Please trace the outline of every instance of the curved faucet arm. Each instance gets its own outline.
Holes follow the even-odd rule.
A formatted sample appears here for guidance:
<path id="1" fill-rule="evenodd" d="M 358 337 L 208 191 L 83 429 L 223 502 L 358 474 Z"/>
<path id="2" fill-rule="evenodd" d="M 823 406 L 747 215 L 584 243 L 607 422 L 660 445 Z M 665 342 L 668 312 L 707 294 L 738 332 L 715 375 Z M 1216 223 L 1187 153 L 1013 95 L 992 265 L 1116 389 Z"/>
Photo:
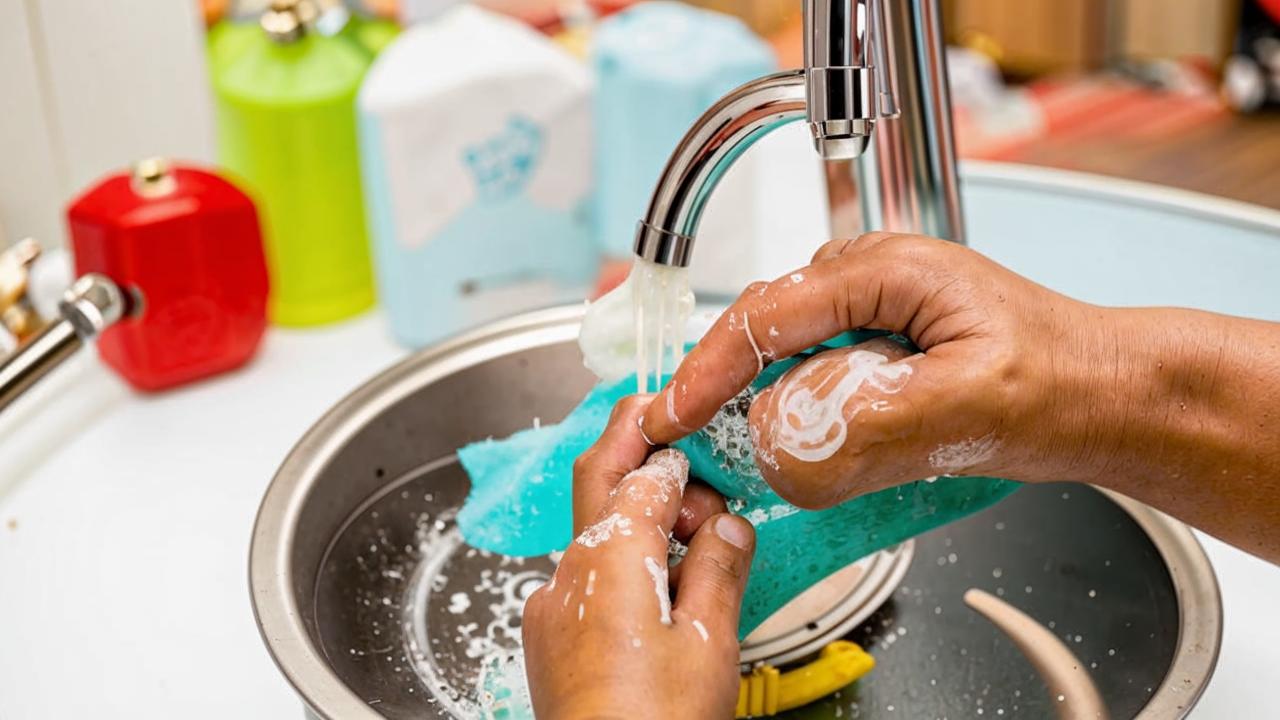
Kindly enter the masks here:
<path id="1" fill-rule="evenodd" d="M 682 139 L 660 176 L 645 217 L 639 224 L 634 248 L 636 255 L 659 264 L 683 267 L 689 264 L 693 241 L 706 203 L 723 175 L 751 145 L 780 126 L 806 118 L 805 72 L 798 70 L 773 74 L 750 82 L 732 91 L 703 114 Z"/>

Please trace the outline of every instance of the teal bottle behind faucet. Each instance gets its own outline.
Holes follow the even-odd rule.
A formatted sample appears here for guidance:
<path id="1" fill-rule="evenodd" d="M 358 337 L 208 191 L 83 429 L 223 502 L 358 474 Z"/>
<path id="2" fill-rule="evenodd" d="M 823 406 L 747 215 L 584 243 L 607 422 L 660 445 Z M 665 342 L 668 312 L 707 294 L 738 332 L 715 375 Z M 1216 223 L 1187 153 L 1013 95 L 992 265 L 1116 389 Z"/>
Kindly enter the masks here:
<path id="1" fill-rule="evenodd" d="M 636 224 L 643 215 L 665 162 L 691 124 L 712 104 L 735 86 L 774 71 L 777 61 L 770 47 L 735 17 L 674 2 L 646 2 L 634 6 L 601 22 L 595 36 L 591 55 L 598 83 L 595 101 L 597 203 L 595 218 L 597 239 L 607 256 L 631 258 Z"/>

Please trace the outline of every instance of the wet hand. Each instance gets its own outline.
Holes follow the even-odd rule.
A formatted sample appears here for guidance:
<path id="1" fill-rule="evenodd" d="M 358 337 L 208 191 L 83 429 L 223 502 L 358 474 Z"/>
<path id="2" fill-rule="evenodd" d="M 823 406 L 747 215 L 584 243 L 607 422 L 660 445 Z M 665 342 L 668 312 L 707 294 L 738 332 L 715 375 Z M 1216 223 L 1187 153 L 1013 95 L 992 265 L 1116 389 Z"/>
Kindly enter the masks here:
<path id="1" fill-rule="evenodd" d="M 754 531 L 746 520 L 724 513 L 723 500 L 707 487 L 688 483 L 688 462 L 677 449 L 652 451 L 637 424 L 652 398 L 638 395 L 620 402 L 600 440 L 576 462 L 574 476 L 574 516 L 576 539 L 567 549 L 552 580 L 530 597 L 524 612 L 523 634 L 530 689 L 537 717 L 554 719 L 605 718 L 732 718 L 739 686 L 737 620 L 754 545 Z M 668 573 L 668 539 L 673 534 L 688 541 L 688 556 Z"/>
<path id="2" fill-rule="evenodd" d="M 1083 466 L 1084 456 L 1099 449 L 1093 419 L 1070 402 L 1094 384 L 1111 351 L 1097 331 L 1104 321 L 1102 310 L 1048 290 L 961 246 L 929 238 L 875 232 L 853 241 L 834 241 L 820 250 L 811 265 L 772 282 L 749 286 L 684 361 L 671 382 L 646 411 L 643 427 L 654 442 L 671 442 L 708 422 L 720 406 L 748 385 L 765 365 L 813 346 L 853 328 L 881 329 L 908 335 L 923 352 L 913 355 L 886 339 L 821 353 L 792 369 L 755 400 L 751 412 L 752 432 L 762 473 L 784 498 L 805 508 L 827 507 L 861 493 L 942 474 L 995 474 L 1031 481 Z"/>

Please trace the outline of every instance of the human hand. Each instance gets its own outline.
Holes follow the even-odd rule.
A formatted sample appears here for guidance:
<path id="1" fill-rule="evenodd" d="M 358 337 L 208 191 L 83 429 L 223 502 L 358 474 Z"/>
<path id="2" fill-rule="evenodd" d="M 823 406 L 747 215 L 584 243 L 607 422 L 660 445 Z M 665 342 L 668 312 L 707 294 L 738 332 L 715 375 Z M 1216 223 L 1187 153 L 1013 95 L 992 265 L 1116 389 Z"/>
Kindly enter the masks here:
<path id="1" fill-rule="evenodd" d="M 992 474 L 1024 480 L 1048 479 L 1062 474 L 1085 481 L 1105 454 L 1106 420 L 1095 413 L 1097 403 L 1079 403 L 1117 368 L 1113 333 L 1102 331 L 1109 318 L 1103 310 L 1052 292 L 959 245 L 923 237 L 874 232 L 852 241 L 834 241 L 821 248 L 811 265 L 772 282 L 751 285 L 685 359 L 668 386 L 647 409 L 643 426 L 652 441 L 667 444 L 707 423 L 722 404 L 746 387 L 767 362 L 792 355 L 853 328 L 883 329 L 907 335 L 923 352 L 912 356 L 887 338 L 822 353 L 793 368 L 755 400 L 750 415 L 758 462 L 766 479 L 785 499 L 806 508 L 828 507 L 858 494 L 942 474 Z"/>
<path id="2" fill-rule="evenodd" d="M 621 400 L 600 440 L 577 460 L 574 471 L 574 518 L 576 539 L 565 552 L 552 579 L 529 598 L 524 611 L 523 634 L 528 679 L 536 717 L 557 720 L 595 718 L 732 718 L 739 686 L 737 630 L 740 604 L 754 547 L 754 530 L 744 519 L 724 513 L 723 500 L 706 486 L 688 484 L 688 461 L 677 449 L 652 452 L 637 423 L 653 396 L 637 396 Z M 667 573 L 668 539 L 673 531 L 690 545 L 686 558 Z"/>

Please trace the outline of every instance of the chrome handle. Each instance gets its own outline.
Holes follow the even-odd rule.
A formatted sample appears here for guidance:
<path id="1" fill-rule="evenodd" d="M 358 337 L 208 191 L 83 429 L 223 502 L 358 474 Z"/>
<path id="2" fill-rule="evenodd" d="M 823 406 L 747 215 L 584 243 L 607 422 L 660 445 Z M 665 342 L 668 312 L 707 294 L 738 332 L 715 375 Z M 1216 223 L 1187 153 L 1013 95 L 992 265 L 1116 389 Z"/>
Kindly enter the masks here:
<path id="1" fill-rule="evenodd" d="M 87 274 L 76 281 L 66 293 L 59 305 L 61 318 L 33 337 L 0 365 L 0 412 L 79 350 L 84 344 L 121 319 L 126 312 L 127 302 L 125 295 L 114 282 L 102 275 Z"/>

